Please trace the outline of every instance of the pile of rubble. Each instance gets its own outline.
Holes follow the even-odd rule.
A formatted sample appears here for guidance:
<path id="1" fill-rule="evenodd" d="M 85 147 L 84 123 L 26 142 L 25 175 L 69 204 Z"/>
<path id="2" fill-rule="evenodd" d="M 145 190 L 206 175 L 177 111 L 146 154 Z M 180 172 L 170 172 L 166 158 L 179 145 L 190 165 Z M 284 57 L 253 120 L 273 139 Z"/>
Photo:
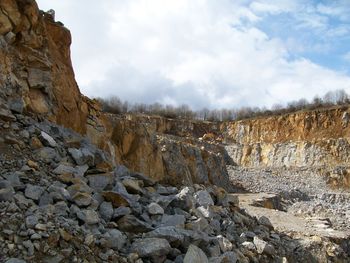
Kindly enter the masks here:
<path id="1" fill-rule="evenodd" d="M 350 222 L 350 193 L 325 193 L 314 196 L 310 201 L 303 201 L 294 203 L 291 207 L 288 208 L 288 211 L 299 217 L 315 217 L 326 218 L 329 222 L 333 229 L 345 231 L 350 231 L 349 221 Z"/>
<path id="2" fill-rule="evenodd" d="M 227 166 L 230 180 L 234 183 L 241 186 L 244 189 L 250 192 L 256 193 L 263 192 L 277 193 L 288 198 L 308 199 L 308 196 L 329 192 L 330 189 L 326 179 L 318 168 L 306 167 L 283 167 L 277 168 L 273 167 L 269 168 L 249 168 L 237 166 L 231 166 Z"/>
<path id="3" fill-rule="evenodd" d="M 311 262 L 317 258 L 319 252 L 312 254 L 312 249 L 304 246 L 284 234 L 277 233 L 267 218 L 254 219 L 238 207 L 237 197 L 230 194 L 220 187 L 195 185 L 178 188 L 159 184 L 141 174 L 132 172 L 123 166 L 113 167 L 113 163 L 106 154 L 91 144 L 83 137 L 71 131 L 45 121 L 40 121 L 4 110 L 1 112 L 0 141 L 0 262 L 189 262 Z M 338 245 L 335 254 L 326 257 L 345 261 L 348 254 Z"/>

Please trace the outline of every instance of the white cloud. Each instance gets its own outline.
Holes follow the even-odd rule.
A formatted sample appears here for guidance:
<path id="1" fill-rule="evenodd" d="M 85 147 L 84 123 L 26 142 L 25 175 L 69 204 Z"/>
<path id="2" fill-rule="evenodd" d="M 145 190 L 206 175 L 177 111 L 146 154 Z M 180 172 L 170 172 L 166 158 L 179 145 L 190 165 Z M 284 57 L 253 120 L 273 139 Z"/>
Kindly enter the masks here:
<path id="1" fill-rule="evenodd" d="M 195 107 L 230 107 L 246 105 L 257 106 L 270 105 L 303 97 L 310 98 L 317 94 L 321 94 L 333 88 L 350 90 L 350 77 L 322 67 L 302 58 L 291 60 L 288 51 L 288 44 L 279 39 L 269 38 L 267 34 L 257 28 L 262 12 L 292 12 L 297 8 L 292 1 L 281 1 L 280 5 L 275 5 L 276 1 L 254 1 L 254 5 L 246 5 L 247 1 L 175 0 L 140 0 L 120 1 L 106 0 L 99 2 L 88 0 L 74 0 L 50 1 L 38 0 L 39 4 L 46 9 L 53 7 L 56 11 L 56 15 L 73 31 L 73 58 L 77 79 L 83 93 L 90 96 L 103 96 L 116 95 L 126 100 L 151 103 L 157 101 L 162 102 L 187 103 Z M 303 22 L 311 21 L 304 17 Z M 318 27 L 317 23 L 309 26 Z"/>
<path id="2" fill-rule="evenodd" d="M 273 0 L 259 0 L 257 1 L 253 1 L 250 5 L 250 7 L 254 12 L 261 13 L 275 14 L 291 12 L 298 10 L 300 8 L 301 2 L 298 0 L 293 1 L 287 0 L 281 0 L 277 1 Z"/>
<path id="3" fill-rule="evenodd" d="M 298 22 L 298 23 L 297 27 L 302 28 L 323 30 L 326 30 L 328 26 L 328 17 L 313 13 L 304 13 L 300 14 L 297 14 L 295 17 Z"/>
<path id="4" fill-rule="evenodd" d="M 319 13 L 335 17 L 341 20 L 345 21 L 349 21 L 350 19 L 350 5 L 348 0 L 335 0 L 328 2 L 328 4 L 320 3 L 317 6 L 317 10 Z"/>
<path id="5" fill-rule="evenodd" d="M 341 37 L 348 36 L 350 32 L 350 29 L 348 25 L 340 25 L 329 29 L 326 33 L 327 37 L 333 38 L 337 37 Z"/>

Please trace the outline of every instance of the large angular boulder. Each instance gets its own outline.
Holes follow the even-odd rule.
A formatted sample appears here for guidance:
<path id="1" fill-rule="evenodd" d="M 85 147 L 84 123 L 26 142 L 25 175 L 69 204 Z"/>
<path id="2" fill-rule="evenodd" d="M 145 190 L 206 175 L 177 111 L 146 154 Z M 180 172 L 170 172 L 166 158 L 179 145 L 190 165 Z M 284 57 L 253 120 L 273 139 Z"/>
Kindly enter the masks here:
<path id="1" fill-rule="evenodd" d="M 207 257 L 203 251 L 201 249 L 194 245 L 190 245 L 186 253 L 183 263 L 207 263 L 209 262 Z"/>
<path id="2" fill-rule="evenodd" d="M 153 229 L 150 225 L 143 221 L 142 221 L 139 219 L 132 215 L 126 215 L 117 221 L 119 229 L 125 232 L 137 233 L 141 233 L 146 232 L 153 230 Z"/>
<path id="3" fill-rule="evenodd" d="M 151 258 L 155 259 L 164 257 L 165 256 L 170 252 L 171 248 L 170 244 L 169 243 L 166 239 L 156 238 L 146 238 L 144 239 L 137 240 L 132 244 L 131 249 L 131 251 L 138 254 L 141 257 Z M 159 262 L 161 261 L 156 261 Z"/>

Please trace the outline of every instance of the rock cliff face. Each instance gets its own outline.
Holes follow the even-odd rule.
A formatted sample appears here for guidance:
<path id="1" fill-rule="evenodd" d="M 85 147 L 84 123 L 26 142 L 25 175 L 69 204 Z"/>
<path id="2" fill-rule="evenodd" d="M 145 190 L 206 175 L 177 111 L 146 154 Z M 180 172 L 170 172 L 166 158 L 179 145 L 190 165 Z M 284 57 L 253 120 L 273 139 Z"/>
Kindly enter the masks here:
<path id="1" fill-rule="evenodd" d="M 231 189 L 228 178 L 225 159 L 226 152 L 222 146 L 197 139 L 205 135 L 209 131 L 219 131 L 218 125 L 211 123 L 184 121 L 176 121 L 157 117 L 135 116 L 129 116 L 122 119 L 114 117 L 110 122 L 114 124 L 111 141 L 115 147 L 115 151 L 118 162 L 123 163 L 127 166 L 136 171 L 142 172 L 154 179 L 175 185 L 184 184 L 186 185 L 195 183 L 210 184 L 215 184 L 226 188 Z"/>
<path id="2" fill-rule="evenodd" d="M 10 96 L 13 102 L 11 106 L 17 110 L 29 112 L 46 116 L 51 120 L 82 133 L 86 132 L 86 121 L 89 113 L 87 99 L 81 95 L 75 80 L 70 57 L 71 34 L 60 22 L 55 22 L 52 16 L 39 10 L 35 0 L 5 0 L 0 2 L 0 21 L 1 27 L 0 36 L 0 73 L 1 97 Z"/>
<path id="3" fill-rule="evenodd" d="M 223 125 L 222 129 L 225 134 L 225 139 L 228 144 L 227 149 L 234 162 L 238 165 L 248 167 L 279 167 L 283 166 L 292 167 L 315 166 L 325 166 L 329 167 L 339 165 L 346 165 L 349 161 L 350 146 L 349 143 L 350 127 L 348 125 L 349 109 L 345 107 L 306 112 L 300 112 L 281 116 L 277 116 L 259 119 L 239 121 Z"/>

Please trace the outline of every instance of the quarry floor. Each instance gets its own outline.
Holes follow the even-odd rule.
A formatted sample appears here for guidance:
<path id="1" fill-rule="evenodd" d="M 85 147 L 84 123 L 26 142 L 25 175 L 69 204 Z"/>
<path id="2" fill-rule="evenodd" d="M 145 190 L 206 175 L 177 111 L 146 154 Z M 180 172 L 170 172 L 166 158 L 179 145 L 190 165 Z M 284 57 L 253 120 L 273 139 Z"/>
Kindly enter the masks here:
<path id="1" fill-rule="evenodd" d="M 277 231 L 293 235 L 316 236 L 340 239 L 350 238 L 350 231 L 344 230 L 337 230 L 333 229 L 328 218 L 318 217 L 315 215 L 312 217 L 305 217 L 297 216 L 290 212 L 279 210 L 276 202 L 277 196 L 273 194 L 265 193 L 244 193 L 240 194 L 235 194 L 238 196 L 241 208 L 245 209 L 247 213 L 258 218 L 265 215 Z"/>
<path id="2" fill-rule="evenodd" d="M 306 169 L 294 170 L 277 170 L 273 171 L 269 170 L 250 169 L 228 166 L 229 175 L 232 182 L 240 186 L 249 193 L 237 193 L 241 207 L 245 209 L 247 213 L 258 218 L 262 216 L 266 216 L 277 231 L 287 233 L 294 237 L 326 237 L 332 239 L 350 239 L 350 195 L 349 191 L 343 190 L 336 191 L 328 187 L 325 179 L 314 171 Z"/>

